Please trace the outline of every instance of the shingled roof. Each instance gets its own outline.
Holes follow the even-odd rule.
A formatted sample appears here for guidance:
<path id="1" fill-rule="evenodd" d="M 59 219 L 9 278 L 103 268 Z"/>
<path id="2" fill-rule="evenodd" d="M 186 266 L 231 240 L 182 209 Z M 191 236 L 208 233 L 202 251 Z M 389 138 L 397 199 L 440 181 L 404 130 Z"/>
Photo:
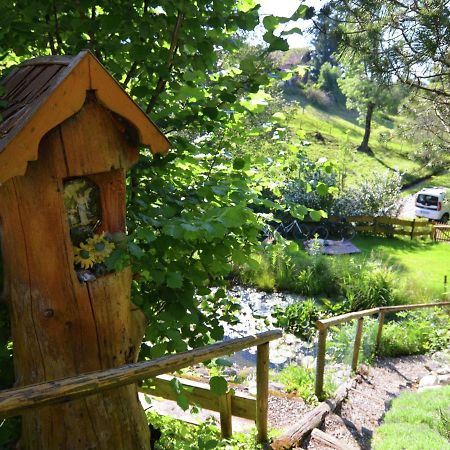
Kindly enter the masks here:
<path id="1" fill-rule="evenodd" d="M 75 56 L 50 56 L 40 57 L 26 61 L 12 69 L 0 82 L 5 91 L 0 99 L 4 104 L 0 107 L 0 183 L 13 176 L 24 174 L 28 161 L 37 159 L 39 143 L 44 134 L 80 110 L 84 103 L 87 91 L 94 90 L 98 101 L 110 110 L 126 119 L 136 127 L 142 145 L 149 147 L 154 153 L 166 153 L 170 143 L 157 127 L 111 76 L 90 51 L 83 51 Z"/>

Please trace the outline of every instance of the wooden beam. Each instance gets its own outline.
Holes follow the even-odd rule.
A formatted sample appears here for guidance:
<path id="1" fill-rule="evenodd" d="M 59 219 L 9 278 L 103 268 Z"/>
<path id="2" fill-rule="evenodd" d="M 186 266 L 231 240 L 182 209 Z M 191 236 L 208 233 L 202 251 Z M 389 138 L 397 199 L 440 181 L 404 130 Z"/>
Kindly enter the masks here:
<path id="1" fill-rule="evenodd" d="M 364 318 L 360 317 L 358 320 L 356 333 L 355 337 L 353 353 L 352 362 L 352 371 L 356 373 L 358 363 L 360 347 L 361 345 Z"/>
<path id="2" fill-rule="evenodd" d="M 446 301 L 444 302 L 425 303 L 419 304 L 403 305 L 395 306 L 381 307 L 379 308 L 380 312 L 383 311 L 386 313 L 391 312 L 395 312 L 426 308 L 437 307 L 441 307 L 450 306 L 450 301 Z"/>
<path id="3" fill-rule="evenodd" d="M 258 443 L 264 443 L 268 441 L 268 399 L 269 377 L 269 343 L 267 342 L 258 346 L 257 351 L 257 382 L 256 415 L 257 439 Z"/>
<path id="4" fill-rule="evenodd" d="M 232 414 L 231 395 L 228 391 L 226 394 L 219 396 L 219 402 L 221 433 L 222 438 L 227 439 L 232 436 Z"/>
<path id="5" fill-rule="evenodd" d="M 385 316 L 385 312 L 384 311 L 380 311 L 378 321 L 378 327 L 376 341 L 376 352 L 378 353 L 381 343 L 382 331 L 384 323 Z"/>
<path id="6" fill-rule="evenodd" d="M 134 383 L 140 380 L 154 377 L 168 372 L 172 372 L 213 358 L 233 353 L 249 347 L 256 346 L 280 338 L 282 334 L 281 330 L 274 330 L 247 337 L 229 340 L 181 353 L 167 356 L 144 362 L 126 365 L 120 367 L 102 371 L 98 371 L 69 378 L 31 385 L 16 389 L 5 390 L 0 393 L 0 418 L 18 415 L 29 408 L 34 408 L 46 405 L 64 402 L 98 393 L 114 388 Z"/>
<path id="7" fill-rule="evenodd" d="M 316 368 L 315 393 L 318 399 L 321 399 L 323 395 L 324 373 L 325 365 L 326 343 L 327 335 L 327 328 L 319 330 L 318 349 L 317 353 Z"/>
<path id="8" fill-rule="evenodd" d="M 330 319 L 319 320 L 316 322 L 316 326 L 319 330 L 327 328 L 330 326 L 336 325 L 342 323 L 347 322 L 354 319 L 358 319 L 361 317 L 373 315 L 379 313 L 379 308 L 373 308 L 371 309 L 353 312 L 333 317 L 329 318 Z"/>
<path id="9" fill-rule="evenodd" d="M 351 450 L 352 448 L 343 443 L 337 439 L 333 436 L 322 431 L 317 428 L 314 428 L 311 433 L 312 438 L 316 440 L 319 443 L 335 450 Z"/>
<path id="10" fill-rule="evenodd" d="M 208 384 L 196 381 L 181 378 L 177 378 L 178 380 L 186 390 L 183 393 L 188 399 L 190 403 L 195 404 L 203 408 L 211 411 L 220 412 L 219 396 L 211 392 Z M 248 395 L 241 393 L 230 394 L 231 400 L 231 411 L 233 416 L 256 421 L 256 399 Z M 171 385 L 171 380 L 176 377 L 169 375 L 161 375 L 150 380 L 152 387 L 140 387 L 139 390 L 145 394 L 166 399 L 173 401 L 177 401 L 177 395 Z"/>

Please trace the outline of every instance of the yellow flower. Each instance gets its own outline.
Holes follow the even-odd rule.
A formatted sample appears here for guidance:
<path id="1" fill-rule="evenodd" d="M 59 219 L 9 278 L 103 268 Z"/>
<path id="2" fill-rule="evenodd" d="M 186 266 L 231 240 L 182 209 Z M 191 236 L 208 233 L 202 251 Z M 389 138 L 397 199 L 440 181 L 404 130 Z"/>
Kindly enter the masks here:
<path id="1" fill-rule="evenodd" d="M 90 251 L 93 255 L 93 257 L 96 263 L 101 263 L 111 254 L 115 247 L 114 243 L 108 241 L 105 237 L 104 232 L 94 236 L 86 241 L 87 246 L 88 246 Z"/>
<path id="2" fill-rule="evenodd" d="M 89 246 L 85 243 L 81 243 L 79 247 L 74 247 L 74 259 L 75 263 L 81 266 L 81 268 L 86 269 L 93 267 L 94 263 L 96 262 L 94 253 L 91 250 Z"/>

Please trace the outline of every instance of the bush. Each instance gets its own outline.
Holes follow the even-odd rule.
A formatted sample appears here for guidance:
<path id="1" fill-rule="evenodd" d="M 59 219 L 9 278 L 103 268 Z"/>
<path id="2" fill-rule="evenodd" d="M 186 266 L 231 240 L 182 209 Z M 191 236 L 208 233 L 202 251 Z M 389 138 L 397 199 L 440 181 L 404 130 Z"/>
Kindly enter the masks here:
<path id="1" fill-rule="evenodd" d="M 320 319 L 324 319 L 333 315 L 338 315 L 349 311 L 346 303 L 334 303 L 326 299 L 323 299 L 320 306 L 314 299 L 307 299 L 307 300 L 289 305 L 286 307 L 277 307 L 272 315 L 277 319 L 275 325 L 282 328 L 300 338 L 308 340 L 312 338 L 316 334 L 315 322 Z"/>
<path id="2" fill-rule="evenodd" d="M 345 275 L 342 284 L 343 290 L 348 301 L 352 311 L 368 309 L 383 306 L 390 306 L 396 303 L 397 299 L 395 291 L 396 279 L 395 275 L 392 269 L 379 262 L 372 262 L 370 261 L 360 266 L 360 270 L 352 271 Z"/>
<path id="3" fill-rule="evenodd" d="M 315 368 L 307 368 L 296 365 L 289 365 L 282 369 L 276 378 L 280 382 L 284 385 L 287 392 L 296 392 L 298 396 L 308 403 L 317 403 L 317 398 L 315 395 Z M 328 397 L 333 393 L 336 387 L 328 376 L 324 383 L 324 388 L 325 396 Z"/>
<path id="4" fill-rule="evenodd" d="M 319 89 L 315 88 L 311 86 L 307 86 L 304 92 L 306 97 L 311 103 L 320 108 L 325 108 L 331 106 L 333 102 L 329 94 Z"/>
<path id="5" fill-rule="evenodd" d="M 398 320 L 392 321 L 385 324 L 379 353 L 384 356 L 400 356 L 426 353 L 432 351 L 436 351 L 450 347 L 450 319 L 448 315 L 445 311 L 437 309 L 433 311 L 402 312 L 397 314 Z"/>
<path id="6" fill-rule="evenodd" d="M 384 216 L 393 217 L 397 215 L 399 210 L 402 184 L 402 175 L 397 172 L 387 171 L 383 174 L 375 174 L 371 177 L 367 177 L 354 186 L 342 192 L 333 204 L 331 211 L 332 214 L 340 216 L 359 215 Z"/>

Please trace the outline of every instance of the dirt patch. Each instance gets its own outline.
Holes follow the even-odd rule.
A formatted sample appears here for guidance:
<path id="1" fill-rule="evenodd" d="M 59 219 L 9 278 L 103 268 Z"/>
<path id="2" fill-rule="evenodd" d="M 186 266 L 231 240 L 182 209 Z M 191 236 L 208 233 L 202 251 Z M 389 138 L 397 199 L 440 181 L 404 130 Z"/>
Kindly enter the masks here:
<path id="1" fill-rule="evenodd" d="M 420 378 L 428 373 L 425 365 L 432 361 L 431 357 L 425 356 L 409 356 L 397 358 L 380 358 L 374 366 L 369 367 L 363 366 L 357 387 L 350 390 L 347 399 L 343 404 L 338 414 L 333 414 L 326 417 L 323 430 L 338 439 L 351 448 L 370 449 L 374 429 L 380 425 L 385 412 L 389 409 L 391 401 L 403 391 L 416 389 Z M 303 447 L 312 450 L 329 448 L 319 445 L 312 440 Z"/>

